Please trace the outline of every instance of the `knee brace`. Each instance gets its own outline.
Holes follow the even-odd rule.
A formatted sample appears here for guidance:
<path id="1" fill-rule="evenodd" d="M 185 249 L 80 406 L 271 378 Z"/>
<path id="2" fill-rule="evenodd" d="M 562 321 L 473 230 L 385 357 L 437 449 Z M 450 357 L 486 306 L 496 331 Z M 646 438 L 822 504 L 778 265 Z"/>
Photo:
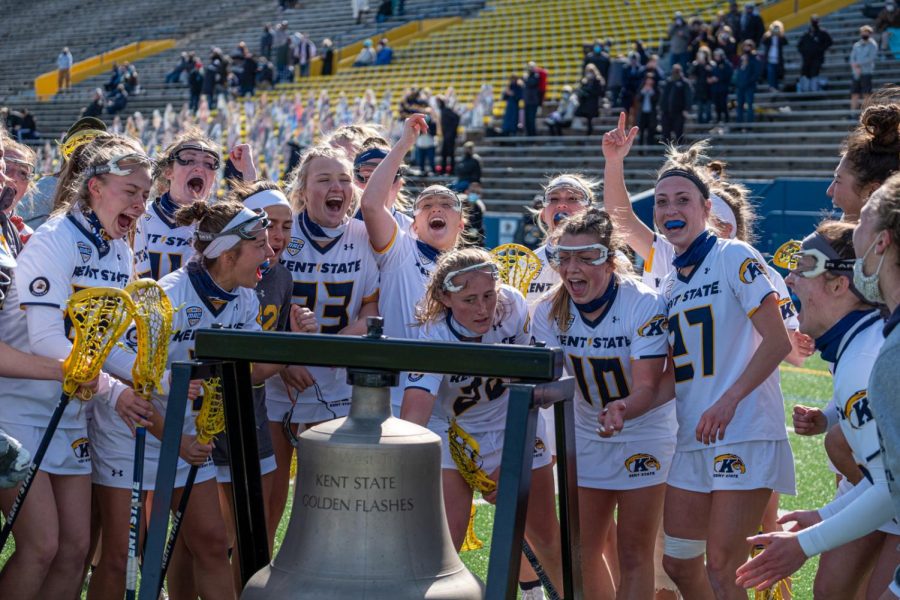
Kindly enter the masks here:
<path id="1" fill-rule="evenodd" d="M 706 540 L 695 540 L 679 538 L 665 535 L 664 550 L 665 555 L 675 559 L 688 560 L 701 556 L 705 553 L 706 545 Z"/>

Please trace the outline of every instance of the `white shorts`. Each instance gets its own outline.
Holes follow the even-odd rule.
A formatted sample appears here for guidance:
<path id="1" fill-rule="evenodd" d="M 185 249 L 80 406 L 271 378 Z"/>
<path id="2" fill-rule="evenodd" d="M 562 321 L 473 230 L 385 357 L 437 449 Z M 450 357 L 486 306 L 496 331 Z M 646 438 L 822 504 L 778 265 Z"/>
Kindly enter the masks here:
<path id="1" fill-rule="evenodd" d="M 292 423 L 307 425 L 345 417 L 349 414 L 350 398 L 340 399 L 314 403 L 298 402 L 294 408 L 291 420 Z M 280 400 L 267 397 L 266 402 L 268 420 L 281 423 L 286 415 L 291 409 L 291 403 L 287 400 Z"/>
<path id="2" fill-rule="evenodd" d="M 122 489 L 131 489 L 133 480 L 134 456 L 130 455 L 104 453 L 95 458 L 92 479 L 93 484 Z M 142 487 L 143 491 L 151 491 L 155 489 L 159 460 L 158 455 L 152 451 L 148 453 L 145 446 L 145 456 Z M 212 479 L 217 475 L 211 457 L 200 466 L 195 479 L 195 483 L 200 483 Z M 179 457 L 176 474 L 174 488 L 180 488 L 185 486 L 191 466 Z"/>
<path id="3" fill-rule="evenodd" d="M 676 444 L 675 435 L 666 438 L 617 442 L 600 439 L 584 439 L 576 436 L 578 482 L 579 487 L 608 490 L 632 490 L 666 483 L 671 466 Z"/>
<path id="4" fill-rule="evenodd" d="M 772 441 L 753 441 L 724 444 L 697 450 L 675 452 L 668 480 L 670 486 L 701 493 L 709 493 L 715 491 L 744 491 L 763 488 L 789 495 L 796 495 L 793 456 L 789 442 L 785 440 Z"/>
<path id="5" fill-rule="evenodd" d="M 216 479 L 218 483 L 231 483 L 231 470 L 229 465 L 216 465 Z M 275 456 L 271 456 L 260 459 L 260 466 L 261 476 L 275 471 L 277 467 Z"/>
<path id="6" fill-rule="evenodd" d="M 44 457 L 39 470 L 54 475 L 90 475 L 92 458 L 86 427 L 70 429 L 57 428 L 52 438 Z M 3 423 L 2 427 L 5 432 L 20 442 L 33 458 L 47 429 L 48 428 L 8 423 Z"/>
<path id="7" fill-rule="evenodd" d="M 546 435 L 544 440 L 548 448 L 550 449 L 552 456 L 556 456 L 557 452 L 556 444 L 555 417 L 554 406 L 544 408 L 540 409 L 540 414 L 542 415 L 546 425 Z"/>
<path id="8" fill-rule="evenodd" d="M 894 519 L 890 519 L 876 530 L 891 535 L 900 535 L 900 524 Z M 850 491 L 854 486 L 846 477 L 842 477 L 838 485 L 834 498 L 836 499 Z"/>
<path id="9" fill-rule="evenodd" d="M 490 432 L 476 433 L 471 433 L 472 437 L 479 443 L 482 468 L 489 476 L 501 465 L 504 435 L 504 429 Z M 536 430 L 534 444 L 532 470 L 552 464 L 552 455 L 545 441 L 546 437 L 546 424 L 539 414 Z M 456 469 L 457 465 L 450 454 L 447 430 L 447 425 L 437 426 L 437 419 L 432 419 L 429 423 L 429 428 L 441 437 L 442 456 L 441 463 L 442 469 Z"/>

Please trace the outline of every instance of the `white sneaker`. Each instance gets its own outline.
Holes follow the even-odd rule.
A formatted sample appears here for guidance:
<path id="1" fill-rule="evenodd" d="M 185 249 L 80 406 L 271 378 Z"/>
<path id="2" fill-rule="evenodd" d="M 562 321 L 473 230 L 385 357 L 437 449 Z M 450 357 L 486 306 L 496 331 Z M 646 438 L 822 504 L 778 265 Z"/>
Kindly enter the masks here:
<path id="1" fill-rule="evenodd" d="M 538 586 L 529 590 L 521 592 L 521 600 L 546 600 L 546 596 L 544 595 L 544 591 L 542 586 Z"/>

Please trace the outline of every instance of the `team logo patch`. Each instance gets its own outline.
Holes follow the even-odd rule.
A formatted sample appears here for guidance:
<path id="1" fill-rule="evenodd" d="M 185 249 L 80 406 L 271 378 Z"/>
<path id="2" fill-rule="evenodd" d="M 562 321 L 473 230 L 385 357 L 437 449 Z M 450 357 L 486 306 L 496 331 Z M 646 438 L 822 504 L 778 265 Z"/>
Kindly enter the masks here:
<path id="1" fill-rule="evenodd" d="M 638 329 L 638 335 L 642 337 L 649 337 L 663 335 L 668 327 L 668 319 L 666 315 L 660 314 L 656 314 Z"/>
<path id="2" fill-rule="evenodd" d="M 72 450 L 75 457 L 79 463 L 90 462 L 90 446 L 88 438 L 82 437 L 74 441 L 71 445 Z"/>
<path id="3" fill-rule="evenodd" d="M 714 477 L 718 477 L 735 478 L 746 473 L 746 468 L 745 464 L 741 458 L 734 454 L 729 453 L 719 455 L 715 457 L 714 466 Z"/>
<path id="4" fill-rule="evenodd" d="M 790 297 L 785 298 L 780 298 L 778 304 L 781 312 L 782 320 L 786 320 L 792 317 L 796 316 L 797 312 L 795 307 Z"/>
<path id="5" fill-rule="evenodd" d="M 534 456 L 542 456 L 546 450 L 546 446 L 544 442 L 540 437 L 536 437 L 534 445 L 534 453 L 533 451 Z"/>
<path id="6" fill-rule="evenodd" d="M 846 401 L 842 415 L 845 420 L 849 421 L 850 425 L 855 429 L 860 429 L 874 419 L 867 396 L 867 390 L 863 389 L 856 392 Z"/>
<path id="7" fill-rule="evenodd" d="M 424 373 L 409 373 L 408 376 L 408 381 L 411 382 L 415 382 L 419 381 L 424 377 Z"/>
<path id="8" fill-rule="evenodd" d="M 660 470 L 661 466 L 657 458 L 651 454 L 645 453 L 639 453 L 632 455 L 625 460 L 624 465 L 629 474 L 629 477 L 639 477 L 656 475 L 656 472 Z"/>
<path id="9" fill-rule="evenodd" d="M 292 237 L 286 248 L 287 252 L 292 256 L 297 255 L 304 246 L 305 244 L 304 240 L 298 238 Z"/>
<path id="10" fill-rule="evenodd" d="M 766 276 L 766 270 L 756 258 L 746 258 L 740 267 L 739 274 L 740 281 L 746 284 L 750 284 L 757 278 L 760 276 Z"/>
<path id="11" fill-rule="evenodd" d="M 569 314 L 565 324 L 563 328 L 562 326 L 562 331 L 567 331 L 571 328 L 575 321 L 575 315 L 573 314 Z"/>
<path id="12" fill-rule="evenodd" d="M 49 280 L 44 277 L 37 277 L 30 283 L 29 288 L 30 293 L 34 296 L 38 296 L 38 297 L 46 295 L 49 291 L 50 287 Z"/>
<path id="13" fill-rule="evenodd" d="M 83 263 L 86 263 L 90 261 L 92 253 L 91 247 L 87 243 L 79 241 L 77 243 L 77 247 Z"/>
<path id="14" fill-rule="evenodd" d="M 192 327 L 196 326 L 199 322 L 202 317 L 203 313 L 202 307 L 195 306 L 191 306 L 184 310 L 188 320 L 188 324 Z"/>

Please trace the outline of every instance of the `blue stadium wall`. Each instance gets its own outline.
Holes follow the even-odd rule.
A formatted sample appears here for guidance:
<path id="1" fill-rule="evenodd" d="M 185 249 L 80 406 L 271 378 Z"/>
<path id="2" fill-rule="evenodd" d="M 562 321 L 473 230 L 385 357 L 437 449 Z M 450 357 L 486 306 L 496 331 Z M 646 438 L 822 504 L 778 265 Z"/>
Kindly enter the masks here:
<path id="1" fill-rule="evenodd" d="M 800 239 L 811 232 L 819 221 L 826 216 L 837 216 L 826 193 L 831 180 L 815 179 L 777 179 L 773 180 L 742 182 L 749 188 L 760 218 L 757 229 L 758 239 L 756 247 L 765 254 L 770 254 L 788 239 Z M 485 217 L 486 246 L 491 247 L 513 241 L 517 230 L 523 222 L 522 216 L 509 213 L 488 213 Z M 652 228 L 652 213 L 653 191 L 649 190 L 631 197 L 637 215 Z"/>

